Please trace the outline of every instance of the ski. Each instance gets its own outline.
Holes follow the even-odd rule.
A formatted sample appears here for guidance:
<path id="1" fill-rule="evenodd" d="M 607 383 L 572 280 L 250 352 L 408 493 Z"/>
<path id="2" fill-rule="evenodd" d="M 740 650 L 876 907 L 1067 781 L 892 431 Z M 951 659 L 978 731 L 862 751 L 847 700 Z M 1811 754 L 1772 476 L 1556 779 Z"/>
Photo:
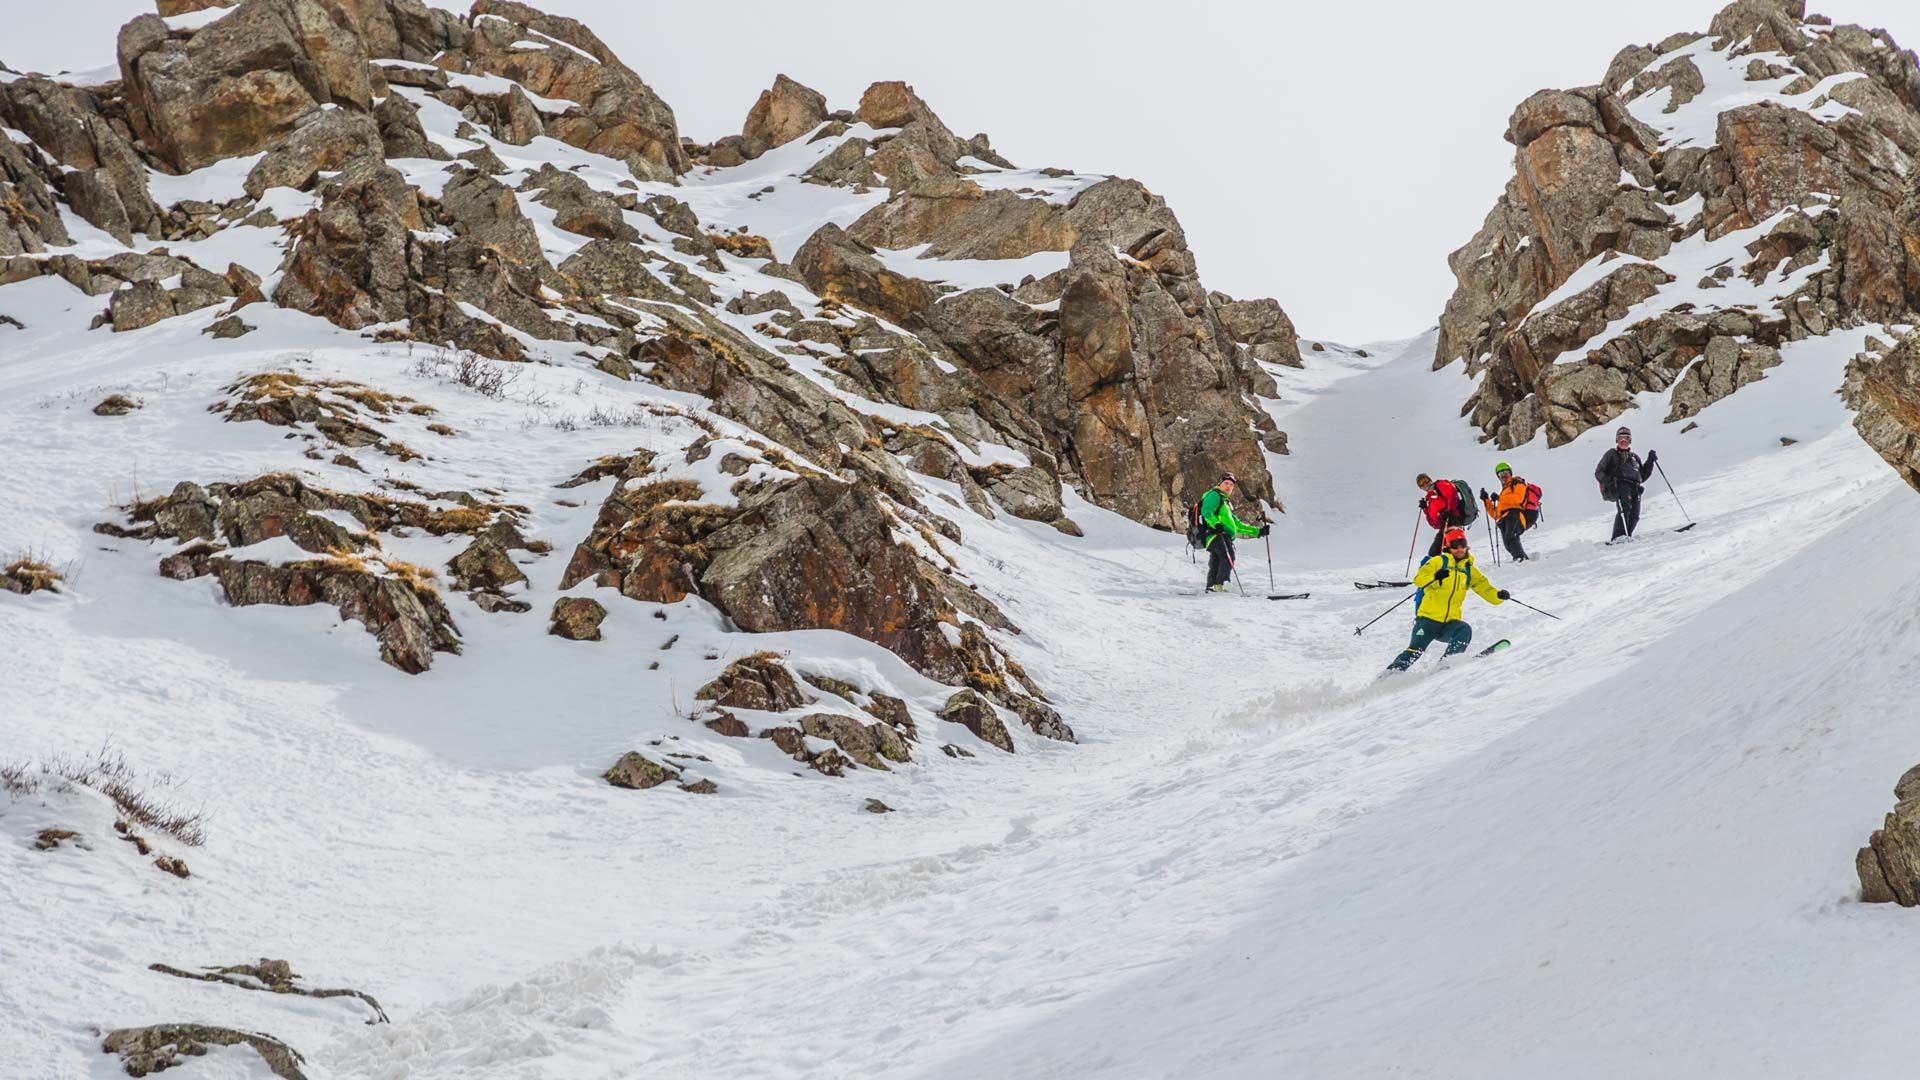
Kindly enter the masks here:
<path id="1" fill-rule="evenodd" d="M 1509 647 L 1511 643 L 1508 639 L 1501 639 L 1478 653 L 1477 656 L 1484 657 L 1504 650 Z"/>
<path id="2" fill-rule="evenodd" d="M 1296 600 L 1309 598 L 1312 594 L 1311 593 L 1285 594 L 1270 594 L 1266 597 L 1270 600 Z"/>
<path id="3" fill-rule="evenodd" d="M 1367 590 L 1381 588 L 1399 588 L 1411 586 L 1411 581 L 1396 581 L 1378 580 L 1372 583 L 1353 581 L 1354 588 L 1362 590 Z"/>
<path id="4" fill-rule="evenodd" d="M 1696 522 L 1692 522 L 1672 530 L 1677 533 L 1683 533 L 1692 529 L 1699 523 Z"/>

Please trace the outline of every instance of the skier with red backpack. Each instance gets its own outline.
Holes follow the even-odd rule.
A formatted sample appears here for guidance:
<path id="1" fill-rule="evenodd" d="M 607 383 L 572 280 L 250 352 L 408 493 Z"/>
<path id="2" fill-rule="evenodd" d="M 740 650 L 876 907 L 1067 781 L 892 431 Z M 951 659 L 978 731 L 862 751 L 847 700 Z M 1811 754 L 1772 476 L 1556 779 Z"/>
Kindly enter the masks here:
<path id="1" fill-rule="evenodd" d="M 1505 548 L 1516 562 L 1524 562 L 1529 558 L 1521 543 L 1521 534 L 1539 523 L 1542 492 L 1540 487 L 1514 475 L 1508 462 L 1500 462 L 1494 468 L 1501 485 L 1497 498 L 1490 496 L 1484 487 L 1480 491 L 1480 498 L 1497 525 Z"/>
<path id="2" fill-rule="evenodd" d="M 1434 481 L 1427 473 L 1420 473 L 1415 480 L 1423 495 L 1418 505 L 1429 525 L 1436 530 L 1426 558 L 1431 559 L 1441 554 L 1443 549 L 1443 538 L 1449 529 L 1464 530 L 1477 519 L 1478 509 L 1471 496 L 1471 487 L 1462 481 L 1444 480 Z"/>

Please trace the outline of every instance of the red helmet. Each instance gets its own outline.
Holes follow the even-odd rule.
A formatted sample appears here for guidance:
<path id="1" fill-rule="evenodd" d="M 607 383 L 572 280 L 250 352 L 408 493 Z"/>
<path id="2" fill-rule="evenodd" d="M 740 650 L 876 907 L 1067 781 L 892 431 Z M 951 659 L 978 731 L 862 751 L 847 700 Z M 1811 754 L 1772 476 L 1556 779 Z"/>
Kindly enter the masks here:
<path id="1" fill-rule="evenodd" d="M 1443 535 L 1443 547 L 1450 547 L 1457 543 L 1463 544 L 1467 542 L 1467 536 L 1462 528 L 1448 528 Z"/>

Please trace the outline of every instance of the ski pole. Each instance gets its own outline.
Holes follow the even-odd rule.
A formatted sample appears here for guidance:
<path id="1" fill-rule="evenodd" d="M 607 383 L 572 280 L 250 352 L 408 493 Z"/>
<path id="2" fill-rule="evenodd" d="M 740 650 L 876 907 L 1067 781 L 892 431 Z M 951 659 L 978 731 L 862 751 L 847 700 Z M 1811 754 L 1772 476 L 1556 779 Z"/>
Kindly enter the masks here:
<path id="1" fill-rule="evenodd" d="M 1271 556 L 1271 544 L 1270 535 L 1262 538 L 1265 542 L 1270 582 L 1270 591 L 1275 589 L 1273 570 Z"/>
<path id="2" fill-rule="evenodd" d="M 1246 595 L 1243 582 L 1237 576 L 1237 563 L 1232 553 L 1231 540 L 1223 536 L 1222 543 L 1229 545 L 1225 549 L 1229 560 L 1230 574 L 1242 593 L 1243 597 Z"/>
<path id="3" fill-rule="evenodd" d="M 1410 593 L 1378 616 L 1362 626 L 1356 628 L 1354 632 L 1356 636 L 1360 636 L 1366 628 L 1370 627 L 1417 594 L 1417 590 L 1415 593 Z"/>
<path id="4" fill-rule="evenodd" d="M 1500 557 L 1498 545 L 1495 542 L 1494 538 L 1492 518 L 1490 516 L 1485 519 L 1489 535 L 1489 548 L 1493 559 L 1493 563 L 1496 568 L 1500 565 Z"/>
<path id="5" fill-rule="evenodd" d="M 1554 619 L 1561 622 L 1560 617 L 1549 612 L 1544 611 L 1522 601 L 1509 595 L 1508 599 L 1515 603 L 1519 604 L 1523 607 Z"/>
<path id="6" fill-rule="evenodd" d="M 1410 542 L 1406 573 L 1410 576 L 1414 550 L 1417 545 L 1417 541 L 1421 518 L 1421 513 L 1417 510 L 1415 527 Z"/>
<path id="7" fill-rule="evenodd" d="M 1678 506 L 1690 526 L 1694 522 L 1684 509 L 1684 505 L 1680 501 L 1677 496 L 1677 492 L 1666 477 L 1663 469 L 1656 459 L 1655 467 L 1668 487 Z"/>

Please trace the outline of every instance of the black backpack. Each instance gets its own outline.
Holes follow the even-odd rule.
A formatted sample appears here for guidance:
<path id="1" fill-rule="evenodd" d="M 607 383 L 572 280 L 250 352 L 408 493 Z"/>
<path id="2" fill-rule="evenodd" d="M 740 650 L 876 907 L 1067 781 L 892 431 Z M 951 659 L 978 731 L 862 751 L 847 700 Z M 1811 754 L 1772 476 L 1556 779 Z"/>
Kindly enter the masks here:
<path id="1" fill-rule="evenodd" d="M 1205 549 L 1208 529 L 1202 518 L 1200 501 L 1196 500 L 1190 504 L 1186 534 L 1189 547 L 1196 549 Z"/>

